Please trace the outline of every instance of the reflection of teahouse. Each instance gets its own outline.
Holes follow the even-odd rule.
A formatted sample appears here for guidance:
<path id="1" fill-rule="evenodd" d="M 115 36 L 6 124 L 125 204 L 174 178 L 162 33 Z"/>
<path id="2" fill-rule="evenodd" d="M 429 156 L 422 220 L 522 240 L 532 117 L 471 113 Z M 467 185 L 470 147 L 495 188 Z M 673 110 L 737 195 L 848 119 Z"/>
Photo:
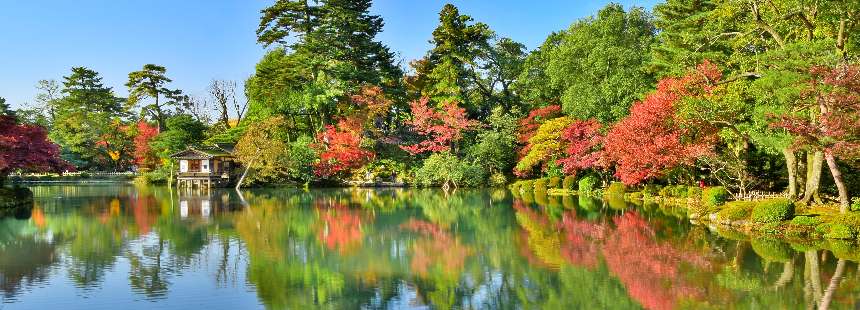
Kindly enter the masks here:
<path id="1" fill-rule="evenodd" d="M 179 187 L 191 187 L 206 188 L 226 186 L 232 183 L 236 178 L 236 172 L 240 171 L 238 162 L 232 154 L 234 147 L 230 144 L 216 144 L 218 145 L 199 147 L 188 147 L 187 149 L 171 155 L 170 157 L 179 161 L 179 172 L 177 178 L 177 183 Z"/>
<path id="2" fill-rule="evenodd" d="M 238 209 L 240 205 L 234 201 L 231 201 L 230 196 L 231 191 L 227 190 L 191 189 L 186 188 L 178 191 L 179 209 L 181 218 L 193 218 L 198 217 L 206 219 L 215 214 L 223 212 L 228 212 Z"/>

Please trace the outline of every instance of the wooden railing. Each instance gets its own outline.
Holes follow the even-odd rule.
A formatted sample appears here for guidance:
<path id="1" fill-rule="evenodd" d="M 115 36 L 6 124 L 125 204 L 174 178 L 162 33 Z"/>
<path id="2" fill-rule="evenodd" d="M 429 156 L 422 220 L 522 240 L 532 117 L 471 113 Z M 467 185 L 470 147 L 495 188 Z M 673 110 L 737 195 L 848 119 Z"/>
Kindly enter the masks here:
<path id="1" fill-rule="evenodd" d="M 221 173 L 205 172 L 181 172 L 177 174 L 180 177 L 208 177 L 219 176 L 220 178 Z"/>
<path id="2" fill-rule="evenodd" d="M 788 198 L 789 196 L 787 192 L 777 192 L 755 191 L 751 191 L 746 193 L 747 194 L 740 197 L 739 196 L 739 200 L 749 201 L 753 201 L 769 199 L 780 198 Z"/>

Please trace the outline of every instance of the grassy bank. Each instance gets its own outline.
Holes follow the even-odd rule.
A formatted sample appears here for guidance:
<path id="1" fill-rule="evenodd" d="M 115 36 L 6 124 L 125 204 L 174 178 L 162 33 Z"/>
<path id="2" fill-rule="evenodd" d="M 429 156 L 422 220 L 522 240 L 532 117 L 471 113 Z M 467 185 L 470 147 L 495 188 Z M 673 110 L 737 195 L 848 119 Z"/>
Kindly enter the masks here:
<path id="1" fill-rule="evenodd" d="M 856 243 L 860 237 L 860 199 L 855 199 L 850 212 L 841 214 L 836 205 L 815 205 L 809 206 L 784 198 L 777 198 L 753 201 L 733 201 L 730 193 L 720 186 L 701 188 L 697 186 L 674 185 L 668 186 L 648 185 L 642 186 L 632 191 L 621 183 L 615 182 L 601 188 L 597 177 L 587 176 L 576 181 L 573 177 L 559 178 L 547 178 L 518 181 L 508 186 L 517 197 L 525 196 L 535 201 L 544 200 L 544 197 L 576 195 L 598 197 L 607 201 L 609 205 L 619 205 L 618 199 L 640 206 L 651 204 L 672 205 L 684 210 L 688 219 L 737 234 L 791 240 L 806 244 L 830 240 L 838 240 Z"/>

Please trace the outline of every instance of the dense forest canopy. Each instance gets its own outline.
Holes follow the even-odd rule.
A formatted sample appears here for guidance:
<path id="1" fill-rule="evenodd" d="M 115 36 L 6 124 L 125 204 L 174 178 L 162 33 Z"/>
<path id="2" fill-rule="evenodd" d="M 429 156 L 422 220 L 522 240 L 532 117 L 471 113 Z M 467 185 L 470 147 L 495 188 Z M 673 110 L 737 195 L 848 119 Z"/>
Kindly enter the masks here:
<path id="1" fill-rule="evenodd" d="M 19 110 L 3 119 L 19 130 L 41 127 L 59 148 L 44 147 L 80 170 L 127 170 L 136 167 L 157 181 L 168 177 L 170 154 L 188 145 L 222 142 L 236 143 L 239 157 L 251 171 L 248 182 L 258 184 L 398 181 L 416 185 L 474 186 L 506 184 L 514 178 L 550 176 L 594 176 L 606 184 L 616 178 L 628 185 L 705 183 L 724 186 L 737 196 L 752 190 L 784 191 L 804 202 L 821 202 L 832 196 L 845 208 L 859 186 L 860 124 L 859 3 L 855 1 L 757 0 L 667 0 L 650 9 L 609 4 L 590 17 L 572 21 L 569 27 L 549 34 L 533 51 L 448 3 L 442 7 L 425 56 L 405 63 L 378 37 L 384 26 L 383 17 L 371 13 L 371 0 L 278 0 L 261 12 L 257 40 L 267 51 L 241 89 L 232 81 L 212 81 L 207 98 L 195 98 L 171 86 L 170 71 L 154 63 L 128 74 L 129 98 L 119 98 L 92 68 L 75 67 L 59 81 L 39 80 L 35 107 Z M 55 164 L 7 164 L 21 148 L 0 144 L 1 173 L 62 166 Z M 244 91 L 247 102 L 237 102 L 236 91 Z M 5 131 L 0 142 L 9 140 Z"/>

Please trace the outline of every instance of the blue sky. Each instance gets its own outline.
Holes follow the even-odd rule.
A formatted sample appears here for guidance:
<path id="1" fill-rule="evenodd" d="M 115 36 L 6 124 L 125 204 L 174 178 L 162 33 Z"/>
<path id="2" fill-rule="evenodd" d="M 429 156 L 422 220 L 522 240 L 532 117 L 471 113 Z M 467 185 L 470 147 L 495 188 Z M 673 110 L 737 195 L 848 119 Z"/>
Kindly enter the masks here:
<path id="1" fill-rule="evenodd" d="M 37 91 L 34 86 L 39 79 L 60 79 L 74 66 L 87 66 L 101 73 L 105 83 L 122 96 L 128 94 L 124 86 L 128 72 L 137 70 L 148 62 L 166 66 L 174 86 L 194 95 L 205 95 L 205 89 L 211 79 L 243 80 L 253 73 L 255 64 L 265 51 L 254 39 L 260 10 L 274 0 L 154 0 L 140 1 L 124 0 L 32 1 L 0 0 L 0 95 L 15 107 L 21 107 L 23 102 L 31 102 Z M 556 0 L 525 1 L 511 0 L 482 1 L 449 1 L 458 6 L 461 12 L 487 24 L 501 36 L 510 37 L 532 49 L 540 44 L 549 32 L 566 28 L 575 20 L 593 14 L 609 1 Z M 373 7 L 374 13 L 382 16 L 386 23 L 383 33 L 377 37 L 398 54 L 404 63 L 422 56 L 429 47 L 428 41 L 437 22 L 438 12 L 447 1 L 425 0 L 376 0 Z M 628 6 L 652 7 L 656 0 L 627 0 L 618 2 Z"/>

